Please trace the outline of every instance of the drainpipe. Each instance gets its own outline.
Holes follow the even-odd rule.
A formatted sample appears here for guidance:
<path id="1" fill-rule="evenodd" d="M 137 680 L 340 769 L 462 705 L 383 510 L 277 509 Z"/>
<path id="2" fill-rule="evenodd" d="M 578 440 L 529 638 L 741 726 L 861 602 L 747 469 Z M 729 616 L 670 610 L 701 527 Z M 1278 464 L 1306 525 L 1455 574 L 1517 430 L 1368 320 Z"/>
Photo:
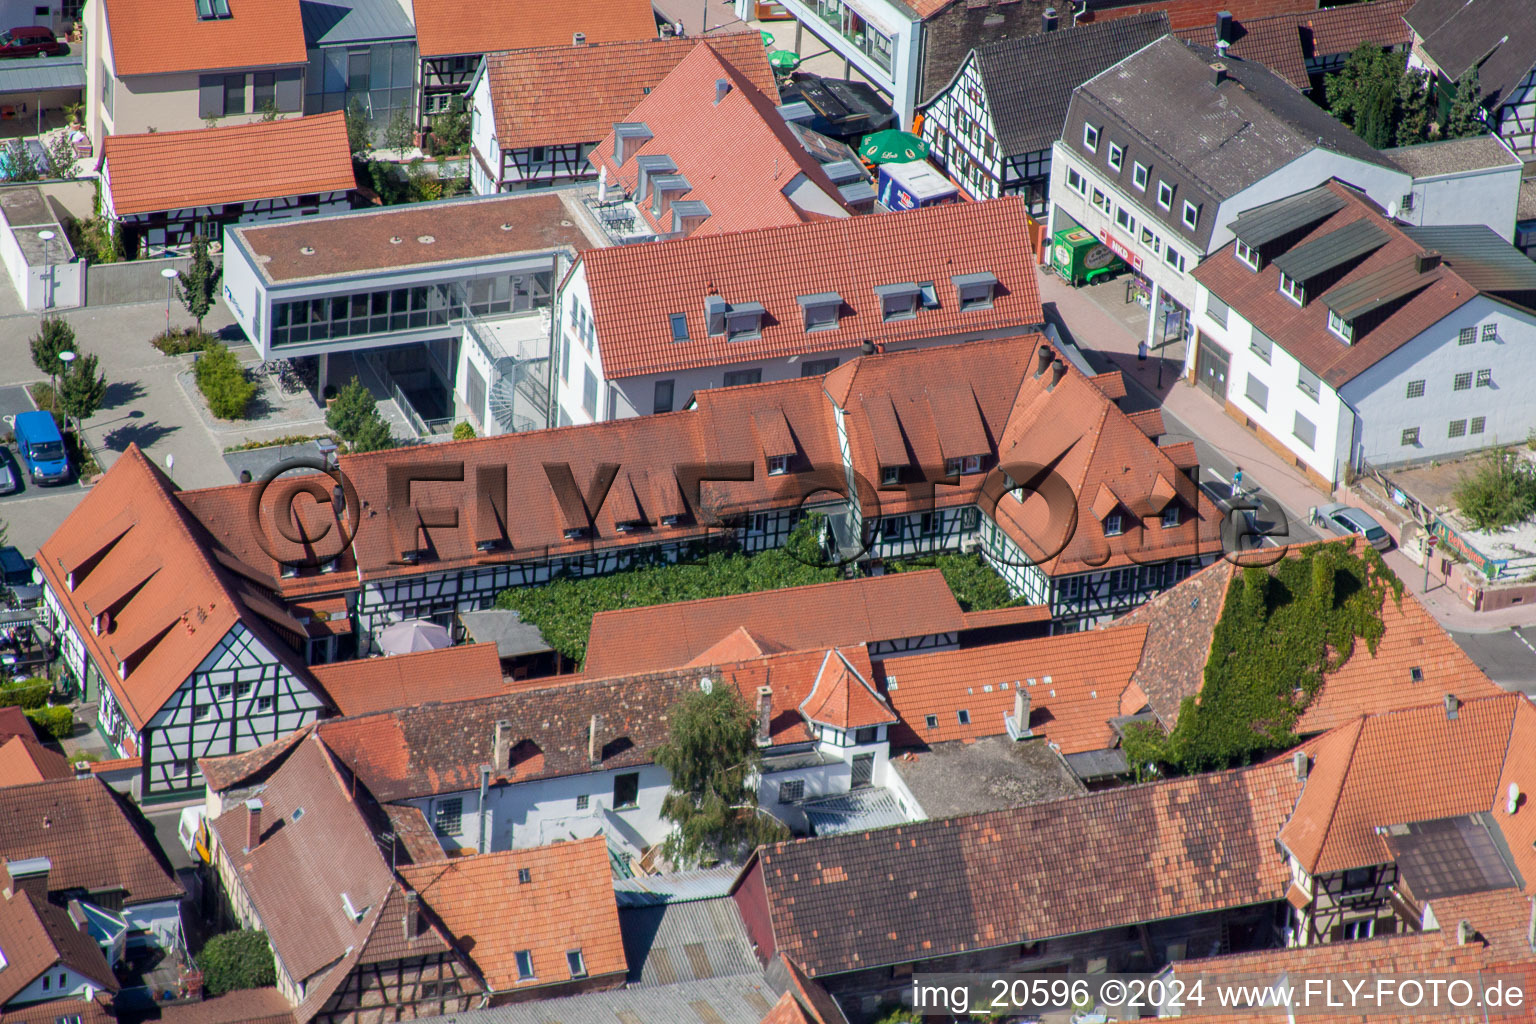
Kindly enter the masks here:
<path id="1" fill-rule="evenodd" d="M 479 767 L 480 775 L 478 816 L 478 831 L 476 851 L 483 854 L 488 852 L 487 842 L 489 835 L 489 821 L 488 798 L 489 782 L 492 770 L 492 765 L 484 764 Z"/>

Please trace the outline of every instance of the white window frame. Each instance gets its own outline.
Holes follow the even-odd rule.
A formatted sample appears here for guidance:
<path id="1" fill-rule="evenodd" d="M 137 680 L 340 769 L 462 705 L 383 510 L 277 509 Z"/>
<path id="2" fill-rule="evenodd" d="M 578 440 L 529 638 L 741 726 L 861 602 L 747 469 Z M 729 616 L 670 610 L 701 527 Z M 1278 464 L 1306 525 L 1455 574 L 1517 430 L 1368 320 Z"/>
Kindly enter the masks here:
<path id="1" fill-rule="evenodd" d="M 1164 251 L 1164 262 L 1181 274 L 1185 272 L 1186 264 L 1185 257 L 1171 245 L 1167 245 Z"/>
<path id="2" fill-rule="evenodd" d="M 1066 183 L 1069 189 L 1083 197 L 1087 196 L 1087 181 L 1083 174 L 1073 167 L 1069 166 L 1066 169 Z"/>
<path id="3" fill-rule="evenodd" d="M 1149 168 L 1145 165 L 1139 162 L 1133 162 L 1132 185 L 1140 191 L 1146 191 L 1149 180 Z"/>
<path id="4" fill-rule="evenodd" d="M 788 455 L 771 455 L 767 457 L 767 464 L 768 474 L 772 476 L 785 475 L 788 470 Z"/>
<path id="5" fill-rule="evenodd" d="M 1160 179 L 1158 184 L 1157 197 L 1157 202 L 1160 207 L 1165 210 L 1171 210 L 1172 203 L 1174 198 L 1175 189 L 1164 180 Z"/>
<path id="6" fill-rule="evenodd" d="M 1117 172 L 1123 170 L 1124 154 L 1124 148 L 1113 142 L 1109 142 L 1106 158 L 1108 166 Z"/>
<path id="7" fill-rule="evenodd" d="M 1165 529 L 1174 528 L 1180 525 L 1181 521 L 1180 507 L 1177 501 L 1172 501 L 1164 508 L 1160 516 L 1161 527 Z"/>
<path id="8" fill-rule="evenodd" d="M 1260 268 L 1261 262 L 1258 250 L 1248 245 L 1240 239 L 1236 239 L 1234 245 L 1234 253 L 1237 259 L 1256 273 Z"/>
<path id="9" fill-rule="evenodd" d="M 1199 209 L 1197 205 L 1189 200 L 1185 200 L 1182 209 L 1182 222 L 1187 229 L 1194 230 L 1198 227 Z"/>
<path id="10" fill-rule="evenodd" d="M 1098 150 L 1098 145 L 1100 138 L 1100 129 L 1090 123 L 1085 121 L 1084 128 L 1083 145 L 1090 152 L 1096 153 Z"/>
<path id="11" fill-rule="evenodd" d="M 1134 237 L 1137 225 L 1135 218 L 1132 216 L 1129 210 L 1122 206 L 1117 205 L 1115 209 L 1115 224 L 1122 229 L 1128 232 Z"/>
<path id="12" fill-rule="evenodd" d="M 1305 306 L 1305 288 L 1303 283 L 1291 277 L 1282 271 L 1279 278 L 1279 292 L 1298 306 Z"/>
<path id="13" fill-rule="evenodd" d="M 1328 330 L 1346 343 L 1353 344 L 1353 328 L 1351 323 L 1338 316 L 1338 314 L 1331 309 L 1328 314 Z"/>
<path id="14" fill-rule="evenodd" d="M 1108 537 L 1124 535 L 1124 518 L 1121 512 L 1115 510 L 1104 517 L 1103 524 L 1103 536 Z"/>

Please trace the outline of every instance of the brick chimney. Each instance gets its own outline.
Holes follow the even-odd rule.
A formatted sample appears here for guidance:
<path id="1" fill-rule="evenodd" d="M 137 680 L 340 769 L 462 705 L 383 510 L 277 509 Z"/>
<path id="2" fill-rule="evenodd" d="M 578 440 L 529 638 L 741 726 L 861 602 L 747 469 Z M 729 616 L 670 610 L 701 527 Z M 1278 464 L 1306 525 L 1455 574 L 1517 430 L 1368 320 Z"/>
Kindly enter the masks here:
<path id="1" fill-rule="evenodd" d="M 39 857 L 6 861 L 7 883 L 6 887 L 9 892 L 26 892 L 34 901 L 46 902 L 48 897 L 51 862 L 48 857 Z"/>
<path id="2" fill-rule="evenodd" d="M 413 890 L 405 893 L 406 908 L 402 919 L 403 936 L 406 941 L 413 941 L 420 933 L 420 913 L 419 894 Z"/>
<path id="3" fill-rule="evenodd" d="M 757 732 L 756 741 L 759 746 L 767 746 L 771 744 L 772 692 L 772 687 L 764 685 L 757 688 Z"/>
<path id="4" fill-rule="evenodd" d="M 1020 738 L 1029 737 L 1030 731 L 1031 697 L 1024 689 L 1016 685 L 1013 712 L 1016 730 Z"/>
<path id="5" fill-rule="evenodd" d="M 247 818 L 246 840 L 244 849 L 248 854 L 259 846 L 261 839 L 263 801 L 257 797 L 246 801 L 245 805 L 248 813 Z"/>
<path id="6" fill-rule="evenodd" d="M 502 773 L 509 771 L 510 767 L 510 732 L 511 728 L 509 720 L 498 720 L 494 726 L 492 768 L 495 772 Z"/>

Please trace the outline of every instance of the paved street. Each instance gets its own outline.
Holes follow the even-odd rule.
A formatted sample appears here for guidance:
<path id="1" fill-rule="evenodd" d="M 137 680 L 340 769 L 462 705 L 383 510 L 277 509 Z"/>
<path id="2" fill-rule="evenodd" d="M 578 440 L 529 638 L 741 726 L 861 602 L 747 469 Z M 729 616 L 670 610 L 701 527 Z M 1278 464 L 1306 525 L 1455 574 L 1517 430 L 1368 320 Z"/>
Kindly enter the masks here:
<path id="1" fill-rule="evenodd" d="M 1493 680 L 1506 688 L 1536 695 L 1536 627 L 1515 627 L 1487 632 L 1450 632 L 1454 639 Z"/>

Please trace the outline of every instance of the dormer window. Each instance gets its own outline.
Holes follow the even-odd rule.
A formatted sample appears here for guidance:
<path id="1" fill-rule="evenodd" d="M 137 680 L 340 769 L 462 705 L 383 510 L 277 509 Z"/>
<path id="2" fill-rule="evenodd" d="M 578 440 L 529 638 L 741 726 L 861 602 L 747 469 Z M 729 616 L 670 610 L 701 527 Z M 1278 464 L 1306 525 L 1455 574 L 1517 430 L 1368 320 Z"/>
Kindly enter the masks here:
<path id="1" fill-rule="evenodd" d="M 1134 187 L 1141 191 L 1145 191 L 1147 187 L 1149 179 L 1149 171 L 1147 166 L 1138 162 L 1133 164 L 1133 183 Z"/>
<path id="2" fill-rule="evenodd" d="M 215 20 L 231 18 L 231 14 L 227 0 L 196 0 L 196 7 L 198 20 Z"/>
<path id="3" fill-rule="evenodd" d="M 652 178 L 652 215 L 659 219 L 664 213 L 669 211 L 671 203 L 691 190 L 691 185 L 684 176 L 674 174 L 657 175 Z"/>
<path id="4" fill-rule="evenodd" d="M 901 482 L 902 467 L 898 466 L 882 466 L 880 470 L 881 474 L 881 486 L 898 486 Z"/>
<path id="5" fill-rule="evenodd" d="M 786 455 L 773 455 L 767 457 L 768 474 L 771 476 L 784 475 L 788 472 L 789 457 Z"/>
<path id="6" fill-rule="evenodd" d="M 634 532 L 644 526 L 643 521 L 637 520 L 616 521 L 615 526 L 616 531 L 620 533 L 629 533 Z"/>
<path id="7" fill-rule="evenodd" d="M 1123 534 L 1123 515 L 1118 510 L 1105 516 L 1103 522 L 1103 532 L 1106 537 L 1118 536 Z"/>
<path id="8" fill-rule="evenodd" d="M 1180 525 L 1181 519 L 1180 506 L 1175 502 L 1171 502 L 1168 506 L 1164 508 L 1161 514 L 1161 527 L 1165 529 L 1174 528 Z"/>
<path id="9" fill-rule="evenodd" d="M 726 330 L 726 315 L 730 306 L 719 295 L 711 295 L 705 297 L 705 316 L 708 334 L 712 337 L 724 335 Z"/>
<path id="10" fill-rule="evenodd" d="M 1107 160 L 1109 167 L 1117 172 L 1121 170 L 1123 166 L 1124 150 L 1120 145 L 1111 142 L 1108 147 Z"/>
<path id="11" fill-rule="evenodd" d="M 1085 122 L 1083 142 L 1086 149 L 1090 152 L 1097 152 L 1100 135 L 1100 129 L 1093 125 Z"/>
<path id="12" fill-rule="evenodd" d="M 299 577 L 299 566 L 290 564 L 282 564 L 280 576 L 284 579 L 290 579 Z"/>
<path id="13" fill-rule="evenodd" d="M 836 291 L 797 296 L 797 300 L 802 308 L 804 321 L 804 329 L 808 332 L 837 329 L 843 300 Z"/>
<path id="14" fill-rule="evenodd" d="M 981 471 L 982 456 L 976 455 L 946 459 L 946 476 L 953 476 L 977 473 Z"/>
<path id="15" fill-rule="evenodd" d="M 915 283 L 899 283 L 895 284 L 875 286 L 874 291 L 881 304 L 882 320 L 888 322 L 915 318 L 919 299 L 923 295 L 920 286 Z"/>
<path id="16" fill-rule="evenodd" d="M 1166 181 L 1160 180 L 1158 184 L 1157 195 L 1157 201 L 1159 206 L 1166 211 L 1171 209 L 1174 196 L 1174 188 Z"/>
<path id="17" fill-rule="evenodd" d="M 684 517 L 680 514 L 669 514 L 660 517 L 661 525 L 668 527 L 677 527 L 682 521 Z"/>
<path id="18" fill-rule="evenodd" d="M 1193 230 L 1197 227 L 1199 214 L 1199 208 L 1196 204 L 1186 200 L 1183 204 L 1182 213 L 1182 221 L 1185 227 Z"/>
<path id="19" fill-rule="evenodd" d="M 582 539 L 588 532 L 588 527 L 573 527 L 564 530 L 563 535 L 566 540 L 573 541 Z"/>
<path id="20" fill-rule="evenodd" d="M 761 322 L 765 310 L 761 303 L 751 302 L 732 306 L 726 316 L 726 337 L 728 341 L 758 339 L 761 335 Z"/>
<path id="21" fill-rule="evenodd" d="M 981 272 L 968 274 L 954 275 L 951 280 L 956 289 L 961 311 L 992 308 L 997 278 L 991 272 Z"/>
<path id="22" fill-rule="evenodd" d="M 1241 239 L 1236 239 L 1235 244 L 1235 254 L 1238 260 L 1255 272 L 1261 268 L 1261 258 L 1258 249 L 1250 246 Z"/>
<path id="23" fill-rule="evenodd" d="M 616 164 L 621 165 L 646 142 L 653 138 L 653 134 L 645 123 L 615 123 L 613 158 Z"/>
<path id="24" fill-rule="evenodd" d="M 1353 326 L 1351 322 L 1345 320 L 1336 313 L 1330 310 L 1328 316 L 1328 330 L 1344 341 L 1353 344 Z"/>
<path id="25" fill-rule="evenodd" d="M 1293 302 L 1299 306 L 1304 306 L 1306 301 L 1304 286 L 1302 282 L 1282 272 L 1279 281 L 1279 291 Z"/>

